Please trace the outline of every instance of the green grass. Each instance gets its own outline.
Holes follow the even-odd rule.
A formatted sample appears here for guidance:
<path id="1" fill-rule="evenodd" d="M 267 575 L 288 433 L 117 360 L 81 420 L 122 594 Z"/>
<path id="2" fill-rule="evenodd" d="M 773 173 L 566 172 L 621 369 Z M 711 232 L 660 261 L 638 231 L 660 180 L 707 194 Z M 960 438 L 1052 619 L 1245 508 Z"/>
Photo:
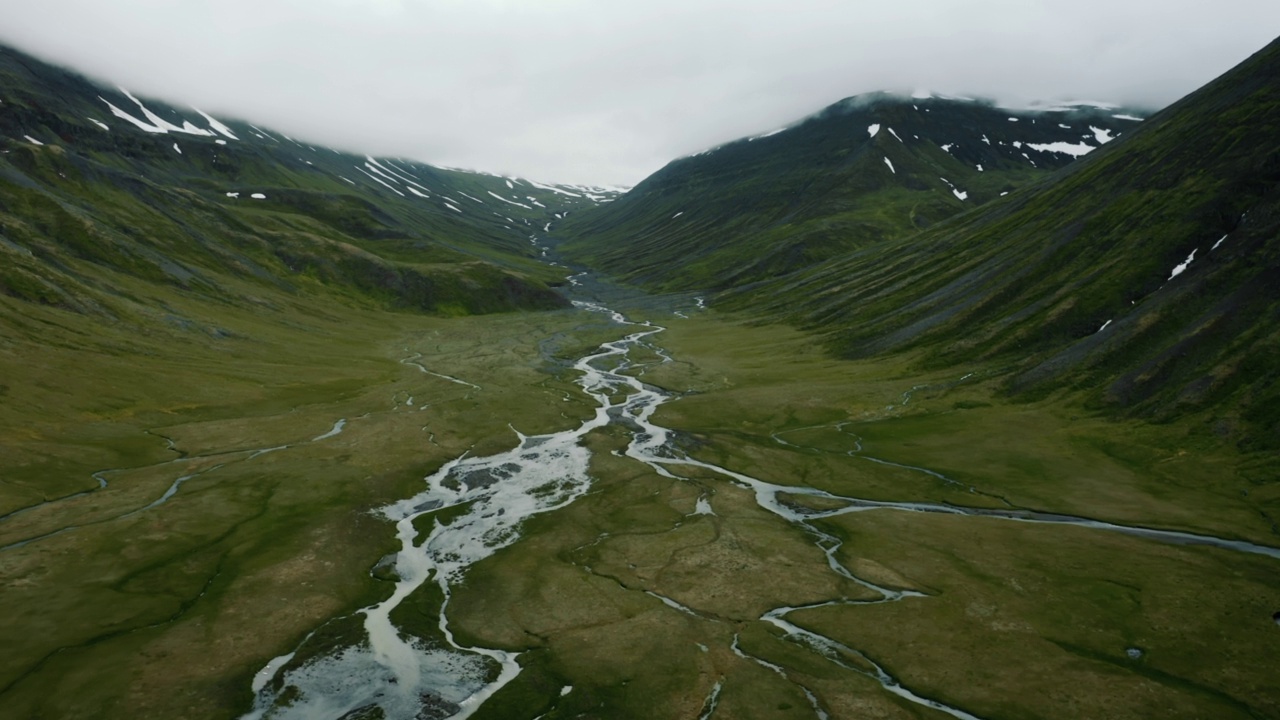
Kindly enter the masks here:
<path id="1" fill-rule="evenodd" d="M 269 659 L 292 648 L 308 631 L 381 597 L 390 587 L 368 576 L 376 560 L 394 548 L 391 527 L 369 511 L 414 492 L 434 466 L 469 449 L 488 453 L 515 444 L 506 422 L 514 415 L 527 433 L 568 427 L 585 414 L 585 403 L 562 401 L 571 381 L 545 372 L 537 341 L 600 320 L 572 313 L 443 320 L 328 303 L 303 305 L 284 295 L 267 295 L 276 313 L 209 305 L 139 283 L 129 289 L 192 321 L 194 330 L 141 320 L 104 324 L 69 311 L 20 304 L 9 308 L 0 363 L 7 386 L 0 412 L 0 436 L 7 451 L 0 481 L 0 507 L 9 512 L 98 486 L 91 473 L 110 468 L 107 489 L 27 510 L 0 522 L 0 545 L 75 526 L 60 534 L 0 553 L 6 623 L 0 631 L 7 650 L 0 674 L 6 706 L 27 715 L 166 717 L 218 717 L 247 708 L 249 677 Z M 398 361 L 415 353 L 434 371 L 464 378 L 485 388 L 478 391 L 427 375 Z M 178 476 L 202 470 L 162 506 L 127 516 L 158 498 Z M 311 443 L 341 417 L 349 422 L 341 435 Z M 198 329 L 215 322 L 230 334 L 219 338 Z M 248 449 L 292 446 L 251 459 Z"/>
<path id="2" fill-rule="evenodd" d="M 0 554 L 5 581 L 5 703 L 21 712 L 62 716 L 228 717 L 247 708 L 252 673 L 320 627 L 298 661 L 358 637 L 353 611 L 386 596 L 391 586 L 368 572 L 394 545 L 391 525 L 368 511 L 419 490 L 423 476 L 466 449 L 479 456 L 512 447 L 510 420 L 525 434 L 568 428 L 592 412 L 563 366 L 569 351 L 627 331 L 585 312 L 436 319 L 328 304 L 311 314 L 218 313 L 229 339 L 169 328 L 153 337 L 90 329 L 81 316 L 50 308 L 27 316 L 72 344 L 79 332 L 95 338 L 95 364 L 83 365 L 86 353 L 9 334 L 4 438 L 30 468 L 58 467 L 85 486 L 92 471 L 121 466 L 106 490 L 0 522 L 5 542 L 74 523 L 80 528 Z M 526 670 L 483 709 L 481 717 L 696 717 L 715 683 L 723 679 L 720 712 L 737 717 L 811 717 L 805 687 L 831 715 L 926 716 L 758 620 L 769 608 L 875 595 L 831 572 L 811 536 L 758 508 L 752 494 L 705 470 L 675 482 L 617 455 L 626 435 L 614 426 L 591 435 L 593 490 L 569 507 L 526 521 L 520 541 L 473 567 L 454 592 L 449 621 L 460 642 L 520 651 Z M 671 325 L 657 340 L 677 361 L 648 368 L 644 380 L 686 394 L 662 407 L 657 416 L 695 456 L 781 484 L 804 484 L 858 497 L 1019 506 L 1273 542 L 1271 485 L 1241 481 L 1249 457 L 1194 433 L 1194 423 L 1151 426 L 1108 420 L 1067 399 L 1010 404 L 987 368 L 921 374 L 912 356 L 853 362 L 829 358 L 818 340 L 786 327 L 750 325 L 706 313 L 681 321 L 651 302 L 635 314 Z M 1185 714 L 1267 714 L 1279 700 L 1266 684 L 1274 562 L 1214 550 L 1178 547 L 1084 529 L 881 511 L 826 520 L 821 528 L 845 540 L 839 559 L 862 578 L 930 596 L 877 606 L 841 606 L 795 613 L 791 619 L 866 652 L 913 690 L 987 717 L 1045 716 L 1113 705 L 1130 717 L 1158 707 Z M 437 643 L 438 590 L 429 583 L 395 612 L 404 631 Z M 860 440 L 867 455 L 943 472 L 988 494 L 975 496 L 925 475 L 848 455 Z M 128 518 L 118 516 L 158 497 L 177 474 L 224 463 L 187 482 L 167 504 Z M 423 374 L 398 361 L 420 351 L 427 367 L 482 386 L 478 391 Z M 29 469 L 22 495 L 6 480 L 10 507 L 21 506 L 44 475 Z M 743 650 L 787 669 L 786 679 L 729 650 L 736 634 Z M 209 311 L 174 297 L 165 300 L 198 323 Z M 349 422 L 340 435 L 310 444 L 340 416 Z M 689 516 L 705 493 L 716 515 Z M 249 460 L 246 448 L 293 444 Z M 646 591 L 673 599 L 698 615 L 671 609 Z M 1123 655 L 1131 644 L 1148 653 L 1137 663 Z"/>

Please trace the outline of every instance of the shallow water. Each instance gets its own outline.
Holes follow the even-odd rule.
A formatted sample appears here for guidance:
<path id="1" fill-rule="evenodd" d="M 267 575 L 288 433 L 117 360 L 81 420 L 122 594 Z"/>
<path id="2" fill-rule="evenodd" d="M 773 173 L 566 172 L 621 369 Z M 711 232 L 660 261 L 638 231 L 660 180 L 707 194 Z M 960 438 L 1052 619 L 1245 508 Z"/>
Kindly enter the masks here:
<path id="1" fill-rule="evenodd" d="M 623 315 L 599 304 L 578 302 L 579 309 L 606 314 L 615 322 L 637 328 L 624 339 L 606 344 L 574 363 L 580 388 L 597 403 L 595 414 L 574 429 L 534 437 L 517 434 L 517 448 L 486 457 L 456 457 L 427 478 L 424 491 L 382 509 L 386 517 L 395 522 L 401 548 L 394 561 L 399 580 L 390 599 L 363 610 L 365 638 L 358 644 L 286 670 L 293 653 L 273 660 L 255 679 L 256 705 L 244 718 L 337 718 L 351 711 L 379 706 L 387 719 L 426 717 L 467 718 L 486 700 L 519 674 L 518 653 L 459 645 L 450 631 L 447 610 L 452 588 L 472 565 L 518 540 L 524 519 L 569 505 L 590 489 L 589 451 L 579 443 L 587 433 L 614 422 L 627 428 L 632 437 L 623 455 L 643 463 L 663 477 L 681 479 L 680 467 L 709 470 L 754 493 L 758 506 L 805 530 L 824 554 L 830 570 L 878 594 L 873 600 L 838 600 L 811 606 L 876 604 L 926 598 L 922 593 L 886 588 L 856 576 L 835 558 L 841 541 L 811 525 L 811 520 L 850 513 L 883 510 L 953 514 L 1041 524 L 1068 524 L 1177 544 L 1199 544 L 1280 558 L 1280 549 L 1193 533 L 1126 526 L 1080 517 L 1016 510 L 970 508 L 932 503 L 875 501 L 839 495 L 809 487 L 778 485 L 689 457 L 672 444 L 670 431 L 653 423 L 653 412 L 672 397 L 626 373 L 635 367 L 627 353 L 639 347 L 669 363 L 670 357 L 650 341 L 663 327 L 629 322 Z M 789 622 L 787 615 L 802 608 L 779 607 L 759 619 L 781 629 L 787 637 L 845 669 L 863 675 L 903 700 L 964 720 L 980 720 L 968 712 L 914 693 L 862 652 Z M 400 602 L 428 582 L 435 583 L 445 599 L 438 622 L 444 644 L 436 646 L 402 636 L 388 618 Z M 418 537 L 414 519 L 439 509 L 466 507 L 448 526 L 436 523 L 426 537 Z M 789 505 L 780 496 L 812 496 L 844 503 L 840 508 L 819 511 Z M 743 652 L 735 635 L 731 651 L 793 682 L 786 668 Z M 712 622 L 718 621 L 670 598 L 648 592 L 673 610 Z M 710 719 L 719 701 L 722 679 L 708 696 L 701 717 Z M 796 682 L 820 719 L 829 716 L 812 690 Z M 697 499 L 694 514 L 715 514 L 707 495 Z M 291 688 L 289 706 L 276 706 L 285 688 Z M 929 469 L 898 465 L 950 481 Z M 412 360 L 405 362 L 431 372 Z"/>

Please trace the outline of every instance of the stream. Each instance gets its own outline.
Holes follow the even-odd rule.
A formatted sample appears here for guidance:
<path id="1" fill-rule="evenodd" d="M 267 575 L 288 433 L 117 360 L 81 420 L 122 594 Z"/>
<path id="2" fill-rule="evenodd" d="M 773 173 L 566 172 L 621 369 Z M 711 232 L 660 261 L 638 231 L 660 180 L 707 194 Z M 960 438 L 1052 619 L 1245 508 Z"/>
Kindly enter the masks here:
<path id="1" fill-rule="evenodd" d="M 656 408 L 675 397 L 626 373 L 640 366 L 628 357 L 632 349 L 646 349 L 668 362 L 670 357 L 649 342 L 664 327 L 629 321 L 621 314 L 596 303 L 574 302 L 581 310 L 609 315 L 614 323 L 635 328 L 626 338 L 604 344 L 573 364 L 579 387 L 598 404 L 594 414 L 574 429 L 530 437 L 517 432 L 517 447 L 488 457 L 455 457 L 425 479 L 425 490 L 380 511 L 394 524 L 401 547 L 395 558 L 396 586 L 390 598 L 362 610 L 364 639 L 355 645 L 290 666 L 296 650 L 271 661 L 254 679 L 255 705 L 242 720 L 364 717 L 464 719 L 519 674 L 518 653 L 462 645 L 451 632 L 447 612 L 453 587 L 473 564 L 518 541 L 523 520 L 567 506 L 590 490 L 589 452 L 580 442 L 588 433 L 614 422 L 632 434 L 624 454 L 669 479 L 686 480 L 676 472 L 682 467 L 708 470 L 753 493 L 758 506 L 805 530 L 824 555 L 831 571 L 876 593 L 872 600 L 839 600 L 808 606 L 877 604 L 926 597 L 923 593 L 886 588 L 856 576 L 835 557 L 842 542 L 812 524 L 813 520 L 846 513 L 882 510 L 969 515 L 1017 522 L 1076 526 L 1128 534 L 1160 542 L 1201 545 L 1280 558 L 1280 549 L 1193 533 L 1126 526 L 1081 517 L 1010 509 L 982 509 L 923 502 L 886 502 L 837 495 L 813 488 L 775 484 L 686 456 L 672 441 L 671 432 L 651 421 Z M 782 631 L 783 635 L 842 668 L 866 677 L 901 699 L 964 720 L 980 720 L 975 715 L 910 691 L 867 654 L 789 622 L 787 615 L 802 608 L 779 607 L 759 618 Z M 405 638 L 389 620 L 397 605 L 427 583 L 434 583 L 444 598 L 437 623 L 442 643 Z M 731 650 L 740 657 L 768 668 L 793 684 L 807 697 L 817 718 L 829 717 L 815 693 L 791 677 L 787 669 L 741 650 L 735 634 Z M 448 526 L 435 521 L 424 538 L 413 523 L 421 515 L 447 509 L 454 511 Z M 806 496 L 844 503 L 836 509 L 815 510 L 788 503 L 786 497 Z M 713 718 L 724 678 L 714 685 L 699 717 Z M 676 611 L 718 622 L 669 598 L 649 593 Z M 697 503 L 695 514 L 713 513 L 705 494 Z M 932 470 L 898 465 L 939 477 Z"/>

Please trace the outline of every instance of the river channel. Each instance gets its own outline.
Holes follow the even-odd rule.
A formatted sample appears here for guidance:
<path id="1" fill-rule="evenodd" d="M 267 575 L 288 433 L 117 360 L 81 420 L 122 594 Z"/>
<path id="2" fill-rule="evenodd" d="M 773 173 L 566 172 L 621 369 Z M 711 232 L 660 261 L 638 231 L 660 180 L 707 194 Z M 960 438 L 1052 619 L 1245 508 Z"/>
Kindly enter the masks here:
<path id="1" fill-rule="evenodd" d="M 254 678 L 255 706 L 243 720 L 266 718 L 466 718 L 521 672 L 517 653 L 462 645 L 451 632 L 448 613 L 451 589 L 473 565 L 517 541 L 524 520 L 568 506 L 591 488 L 590 453 L 581 441 L 589 433 L 612 423 L 622 425 L 631 436 L 624 454 L 665 477 L 681 479 L 680 468 L 699 468 L 753 492 L 758 506 L 805 530 L 825 555 L 830 571 L 872 590 L 878 597 L 869 601 L 834 600 L 823 605 L 887 603 L 923 594 L 882 587 L 857 576 L 836 559 L 840 541 L 811 524 L 814 519 L 852 512 L 889 511 L 976 515 L 1023 523 L 1068 524 L 1134 535 L 1158 542 L 1207 545 L 1280 559 L 1280 549 L 1203 535 L 1120 525 L 1080 517 L 1010 510 L 975 509 L 931 503 L 870 501 L 800 486 L 778 485 L 693 458 L 676 447 L 670 431 L 653 423 L 653 413 L 673 396 L 638 379 L 630 353 L 643 347 L 652 359 L 654 337 L 665 329 L 655 324 L 634 322 L 598 303 L 576 302 L 582 312 L 601 313 L 632 331 L 622 339 L 602 345 L 572 364 L 579 388 L 596 403 L 594 414 L 575 428 L 552 434 L 517 437 L 517 447 L 488 457 L 461 456 L 448 462 L 426 478 L 424 490 L 381 511 L 395 526 L 401 547 L 393 562 L 397 581 L 390 598 L 361 610 L 364 639 L 352 645 L 296 665 L 292 653 L 277 657 Z M 788 613 L 803 608 L 779 607 L 759 618 L 826 660 L 878 682 L 884 690 L 910 702 L 961 719 L 976 720 L 976 715 L 912 692 L 866 654 L 789 622 Z M 437 623 L 443 642 L 427 642 L 404 636 L 392 623 L 391 614 L 401 602 L 430 582 L 445 597 Z M 795 683 L 812 704 L 815 718 L 829 715 L 813 692 L 789 677 L 788 669 L 745 653 L 734 638 L 732 652 Z M 787 503 L 786 496 L 809 496 L 842 503 L 835 509 L 818 511 Z M 422 536 L 414 522 L 420 515 L 450 510 L 449 524 L 437 522 Z M 704 704 L 703 718 L 713 718 L 721 687 L 718 682 Z M 701 616 L 698 612 L 663 597 L 664 602 L 679 611 Z M 705 501 L 698 501 L 698 512 L 711 512 Z"/>

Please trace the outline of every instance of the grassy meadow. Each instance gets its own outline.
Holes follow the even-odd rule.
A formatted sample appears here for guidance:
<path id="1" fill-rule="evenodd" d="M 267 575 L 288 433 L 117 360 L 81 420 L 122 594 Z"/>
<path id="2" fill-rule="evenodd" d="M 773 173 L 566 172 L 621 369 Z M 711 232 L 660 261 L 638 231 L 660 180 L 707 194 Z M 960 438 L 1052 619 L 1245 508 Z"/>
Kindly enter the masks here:
<path id="1" fill-rule="evenodd" d="M 836 556 L 860 578 L 928 596 L 875 605 L 840 604 L 791 613 L 789 620 L 864 653 L 913 692 L 983 717 L 1271 717 L 1280 696 L 1270 684 L 1280 633 L 1270 618 L 1280 584 L 1273 559 L 1210 548 L 1171 545 L 1098 530 L 878 509 L 814 522 L 817 528 L 845 541 Z M 470 641 L 525 651 L 526 671 L 490 704 L 483 717 L 696 717 L 720 682 L 715 718 L 814 717 L 805 688 L 831 717 L 945 717 L 940 713 L 895 697 L 852 668 L 870 669 L 865 660 L 850 656 L 833 661 L 759 619 L 773 607 L 875 599 L 874 593 L 831 572 L 813 537 L 758 507 L 751 493 L 703 470 L 675 482 L 610 453 L 627 440 L 617 431 L 598 439 L 596 489 L 571 507 L 528 524 L 528 539 L 474 568 L 456 595 L 453 623 Z M 986 368 L 931 375 L 912 370 L 911 357 L 869 362 L 832 361 L 812 338 L 782 327 L 745 325 L 708 315 L 672 320 L 653 314 L 671 329 L 656 339 L 677 360 L 645 369 L 645 380 L 685 395 L 658 410 L 657 423 L 681 430 L 681 443 L 693 456 L 779 484 L 802 484 L 853 497 L 1054 511 L 1137 525 L 1194 531 L 1276 545 L 1273 495 L 1247 480 L 1250 459 L 1205 441 L 1193 425 L 1152 426 L 1093 417 L 1063 398 L 1013 405 L 992 391 L 999 379 Z M 917 471 L 870 462 L 865 456 L 936 470 L 963 488 Z M 709 493 L 714 516 L 690 514 L 703 493 Z M 785 669 L 786 677 L 732 651 L 738 649 Z"/>
<path id="2" fill-rule="evenodd" d="M 12 301 L 0 343 L 0 456 L 0 607 L 7 622 L 1 623 L 0 699 L 20 717 L 229 717 L 248 708 L 250 678 L 260 667 L 332 617 L 346 615 L 390 591 L 390 584 L 370 577 L 372 565 L 395 548 L 393 528 L 369 511 L 419 490 L 423 476 L 464 451 L 487 454 L 516 444 L 509 422 L 526 433 L 570 427 L 591 410 L 562 369 L 558 354 L 580 325 L 598 336 L 603 317 L 570 311 L 442 319 L 276 296 L 262 309 L 216 306 L 167 293 L 152 298 L 140 283 L 134 313 L 107 320 Z M 477 385 L 481 390 L 427 374 L 401 361 L 421 353 L 415 361 L 429 370 Z M 161 306 L 181 324 L 156 322 L 137 307 Z M 168 501 L 150 508 L 182 477 L 187 477 Z M 319 439 L 345 418 L 341 433 Z"/>
<path id="3" fill-rule="evenodd" d="M 21 717 L 232 717 L 248 709 L 252 674 L 320 628 L 307 653 L 353 638 L 356 610 L 391 592 L 374 565 L 396 547 L 391 525 L 369 511 L 419 490 L 423 476 L 464 451 L 484 455 L 514 446 L 512 427 L 529 435 L 570 427 L 593 411 L 567 367 L 582 352 L 627 333 L 600 314 L 573 310 L 445 319 L 275 297 L 270 313 L 161 298 L 185 323 L 106 322 L 33 305 L 11 314 L 0 356 L 5 388 L 0 414 L 4 454 L 0 502 L 1 639 L 0 700 Z M 814 718 L 814 703 L 832 717 L 943 717 L 882 690 L 856 655 L 830 659 L 759 619 L 774 607 L 876 599 L 876 593 L 831 571 L 812 535 L 758 507 L 752 493 L 704 470 L 672 480 L 620 455 L 628 432 L 612 425 L 589 436 L 596 484 L 575 504 L 525 523 L 524 539 L 474 567 L 453 595 L 450 624 L 461 642 L 522 651 L 523 672 L 475 715 L 480 718 L 698 718 L 715 698 L 715 718 Z M 814 522 L 844 543 L 836 557 L 862 579 L 927 595 L 878 605 L 839 604 L 793 612 L 788 619 L 863 653 L 914 692 L 986 718 L 1111 716 L 1262 717 L 1280 713 L 1280 695 L 1270 680 L 1280 636 L 1270 617 L 1280 586 L 1274 560 L 1209 548 L 1177 546 L 1089 529 L 876 509 Z M 923 374 L 908 356 L 870 361 L 832 360 L 816 339 L 785 327 L 751 325 L 709 312 L 682 319 L 652 301 L 627 311 L 670 327 L 653 339 L 675 359 L 641 352 L 643 379 L 680 395 L 655 415 L 693 456 L 775 483 L 811 486 L 852 497 L 1056 511 L 1122 523 L 1194 531 L 1274 545 L 1275 489 L 1239 471 L 1250 459 L 1212 444 L 1193 424 L 1152 426 L 1091 416 L 1064 396 L 1015 405 L 997 395 L 998 373 L 981 367 Z M 395 612 L 402 629 L 431 639 L 440 598 L 430 583 Z M 424 373 L 407 359 L 481 389 Z M 188 477 L 167 501 L 149 508 L 181 477 Z M 707 497 L 714 515 L 694 514 L 699 497 Z"/>

